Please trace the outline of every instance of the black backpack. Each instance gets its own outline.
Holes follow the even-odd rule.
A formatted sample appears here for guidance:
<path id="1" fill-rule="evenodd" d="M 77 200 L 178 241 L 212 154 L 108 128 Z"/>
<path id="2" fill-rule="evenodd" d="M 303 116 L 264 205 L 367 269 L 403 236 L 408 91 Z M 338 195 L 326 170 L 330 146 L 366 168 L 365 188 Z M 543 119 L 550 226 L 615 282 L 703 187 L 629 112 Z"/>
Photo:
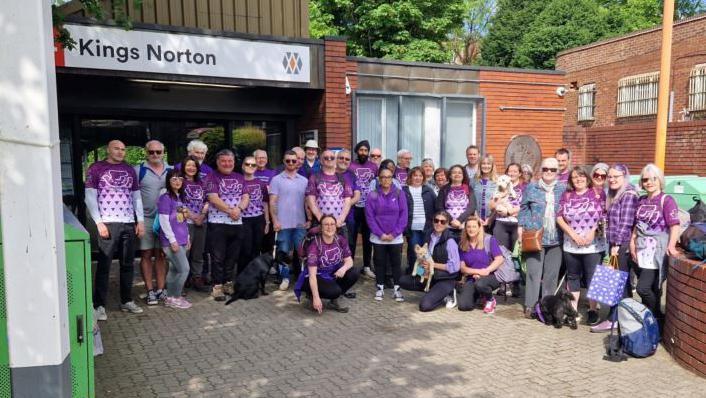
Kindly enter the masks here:
<path id="1" fill-rule="evenodd" d="M 694 197 L 694 200 L 696 203 L 688 212 L 690 216 L 690 221 L 692 224 L 697 223 L 706 223 L 706 205 L 698 197 Z"/>

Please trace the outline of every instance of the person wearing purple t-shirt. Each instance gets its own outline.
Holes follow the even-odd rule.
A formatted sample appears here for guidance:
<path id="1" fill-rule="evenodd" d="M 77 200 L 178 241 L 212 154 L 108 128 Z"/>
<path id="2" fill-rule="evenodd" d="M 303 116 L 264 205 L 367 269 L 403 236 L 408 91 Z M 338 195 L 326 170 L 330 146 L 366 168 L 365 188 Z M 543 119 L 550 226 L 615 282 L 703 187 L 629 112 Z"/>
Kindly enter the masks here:
<path id="1" fill-rule="evenodd" d="M 472 190 L 469 186 L 468 177 L 462 165 L 453 165 L 449 170 L 449 184 L 441 188 L 437 197 L 436 204 L 436 211 L 446 211 L 451 215 L 450 230 L 455 238 L 459 238 L 463 224 L 469 216 L 475 213 L 477 208 L 475 196 Z"/>
<path id="2" fill-rule="evenodd" d="M 260 249 L 265 235 L 268 231 L 270 227 L 269 206 L 268 204 L 269 196 L 267 184 L 260 180 L 254 177 L 254 173 L 256 169 L 256 162 L 254 157 L 248 156 L 243 161 L 242 168 L 243 170 L 245 189 L 249 194 L 249 205 L 243 212 L 243 242 L 241 248 L 241 264 L 245 266 L 256 257 L 260 254 Z M 242 270 L 241 266 L 238 271 Z"/>
<path id="3" fill-rule="evenodd" d="M 321 218 L 324 214 L 332 214 L 336 219 L 340 234 L 347 240 L 348 236 L 346 225 L 346 219 L 351 207 L 351 200 L 353 193 L 351 186 L 346 183 L 342 176 L 336 174 L 335 154 L 329 150 L 324 150 L 321 155 L 321 171 L 316 172 L 309 177 L 306 193 L 307 201 L 308 206 L 312 213 L 314 220 L 318 223 Z"/>
<path id="4" fill-rule="evenodd" d="M 235 162 L 235 154 L 226 148 L 216 154 L 217 169 L 206 179 L 206 192 L 209 203 L 208 216 L 208 227 L 207 238 L 212 259 L 212 276 L 213 280 L 212 297 L 217 301 L 225 301 L 225 294 L 232 294 L 235 265 L 238 261 L 243 238 L 242 213 L 249 205 L 249 195 L 245 190 L 243 177 L 238 173 L 234 172 Z M 247 264 L 238 264 L 239 269 Z"/>
<path id="5" fill-rule="evenodd" d="M 394 173 L 394 178 L 399 182 L 401 186 L 405 186 L 410 169 L 411 162 L 413 157 L 412 152 L 406 149 L 400 149 L 397 154 L 397 166 Z"/>
<path id="6" fill-rule="evenodd" d="M 267 152 L 261 149 L 258 149 L 254 151 L 252 156 L 254 157 L 256 165 L 256 169 L 254 173 L 254 177 L 268 185 L 273 177 L 277 174 L 277 171 L 272 169 L 268 168 L 268 157 Z"/>
<path id="7" fill-rule="evenodd" d="M 573 296 L 572 304 L 577 311 L 582 277 L 588 284 L 592 279 L 596 267 L 600 262 L 606 249 L 601 226 L 605 220 L 605 197 L 593 189 L 592 180 L 582 167 L 577 166 L 572 169 L 567 190 L 561 196 L 557 213 L 557 225 L 564 231 L 563 238 L 563 259 L 566 267 L 568 288 Z M 596 301 L 589 300 L 589 310 L 587 316 L 587 324 L 591 326 L 598 324 L 599 320 Z"/>
<path id="8" fill-rule="evenodd" d="M 169 261 L 170 265 L 166 280 L 167 296 L 164 301 L 165 306 L 173 308 L 184 309 L 190 308 L 192 304 L 183 297 L 181 293 L 185 282 L 189 274 L 189 264 L 186 252 L 190 249 L 190 242 L 188 224 L 190 213 L 185 201 L 184 188 L 184 179 L 182 172 L 171 168 L 166 177 L 166 192 L 159 197 L 157 205 L 157 215 L 160 227 L 158 235 L 161 243 L 161 248 Z"/>
<path id="9" fill-rule="evenodd" d="M 134 246 L 136 237 L 142 237 L 145 233 L 143 208 L 138 179 L 134 169 L 124 162 L 125 154 L 125 146 L 121 141 L 113 140 L 107 144 L 107 156 L 105 160 L 96 162 L 89 167 L 86 173 L 85 192 L 85 202 L 89 213 L 96 225 L 98 233 L 97 240 L 98 251 L 93 300 L 96 319 L 102 321 L 108 320 L 105 308 L 108 292 L 110 268 L 114 254 L 118 250 L 120 269 L 120 286 L 121 310 L 133 313 L 142 313 L 142 309 L 134 303 L 132 297 Z"/>
<path id="10" fill-rule="evenodd" d="M 192 156 L 187 156 L 181 163 L 183 166 L 182 172 L 184 176 L 184 202 L 189 211 L 189 217 L 187 221 L 191 243 L 190 250 L 187 251 L 190 267 L 191 285 L 194 290 L 205 292 L 209 290 L 206 283 L 206 278 L 207 274 L 204 268 L 204 256 L 206 240 L 206 216 L 208 212 L 208 205 L 204 185 L 204 180 L 201 179 L 200 166 L 197 159 Z"/>
<path id="11" fill-rule="evenodd" d="M 463 311 L 469 311 L 474 309 L 476 300 L 479 295 L 484 301 L 484 313 L 491 314 L 495 312 L 496 302 L 492 292 L 499 287 L 500 283 L 493 273 L 502 265 L 504 258 L 498 242 L 493 236 L 485 233 L 481 219 L 473 214 L 466 222 L 461 237 L 459 246 L 460 254 L 460 273 L 468 278 L 458 299 L 458 310 Z"/>
<path id="12" fill-rule="evenodd" d="M 345 183 L 349 185 L 353 191 L 353 195 L 351 199 L 351 209 L 348 213 L 346 220 L 347 225 L 350 227 L 354 224 L 354 215 L 353 206 L 360 200 L 361 194 L 361 189 L 357 184 L 357 180 L 355 175 L 349 168 L 352 160 L 350 151 L 346 149 L 342 149 L 336 155 L 336 173 L 344 178 Z"/>
<path id="13" fill-rule="evenodd" d="M 662 284 L 666 278 L 668 261 L 668 256 L 679 256 L 676 246 L 679 236 L 679 225 L 678 208 L 674 199 L 662 191 L 664 184 L 663 172 L 655 164 L 648 164 L 642 170 L 640 176 L 640 187 L 648 193 L 639 198 L 635 215 L 635 221 L 630 243 L 630 250 L 633 260 L 637 262 L 639 269 L 637 287 L 637 292 L 640 296 L 644 305 L 651 310 L 656 318 L 661 319 L 663 316 L 660 303 L 662 290 Z"/>
<path id="14" fill-rule="evenodd" d="M 189 142 L 187 146 L 187 155 L 194 157 L 198 161 L 200 178 L 201 180 L 205 180 L 205 179 L 213 170 L 210 166 L 205 163 L 204 162 L 208 149 L 207 145 L 201 140 L 196 139 Z M 175 169 L 180 170 L 183 164 L 179 163 L 174 166 Z"/>
<path id="15" fill-rule="evenodd" d="M 369 278 L 374 279 L 375 275 L 371 269 L 372 245 L 370 242 L 370 231 L 365 216 L 365 205 L 368 193 L 370 192 L 370 183 L 377 176 L 378 170 L 378 165 L 369 160 L 370 145 L 367 140 L 363 140 L 356 145 L 354 151 L 356 155 L 356 161 L 352 162 L 349 169 L 356 177 L 356 184 L 360 188 L 361 192 L 360 200 L 356 203 L 353 210 L 354 214 L 354 224 L 348 227 L 349 233 L 349 246 L 354 256 L 356 251 L 358 233 L 362 235 L 363 255 L 363 269 L 362 274 Z"/>

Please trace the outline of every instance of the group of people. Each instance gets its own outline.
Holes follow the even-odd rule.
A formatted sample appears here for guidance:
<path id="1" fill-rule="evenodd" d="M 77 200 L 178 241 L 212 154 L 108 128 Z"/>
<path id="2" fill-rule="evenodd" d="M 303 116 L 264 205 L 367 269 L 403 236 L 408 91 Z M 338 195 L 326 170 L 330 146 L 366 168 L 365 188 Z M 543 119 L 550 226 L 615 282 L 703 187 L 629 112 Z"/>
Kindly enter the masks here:
<path id="1" fill-rule="evenodd" d="M 524 231 L 541 230 L 541 250 L 522 254 L 526 265 L 523 312 L 528 318 L 540 297 L 554 294 L 563 271 L 577 308 L 581 287 L 589 285 L 597 265 L 608 255 L 617 256 L 620 269 L 637 273 L 637 293 L 658 318 L 667 256 L 676 254 L 679 221 L 676 201 L 663 193 L 664 181 L 662 171 L 650 163 L 641 170 L 639 185 L 647 194 L 641 195 L 631 183 L 626 165 L 597 163 L 589 173 L 582 167 L 571 167 L 570 151 L 562 149 L 542 161 L 537 177 L 532 166 L 513 163 L 497 172 L 495 160 L 472 145 L 466 149 L 467 164 L 436 168 L 432 159 L 423 159 L 420 166 L 413 167 L 413 153 L 400 149 L 396 161 L 382 158 L 382 152 L 362 140 L 352 150 L 321 150 L 313 139 L 284 153 L 281 170 L 268 169 L 268 154 L 261 149 L 242 159 L 241 172 L 236 172 L 236 155 L 226 148 L 215 154 L 215 169 L 204 163 L 208 148 L 198 139 L 187 144 L 188 156 L 173 167 L 164 162 L 164 145 L 155 139 L 145 145 L 147 160 L 134 168 L 124 163 L 125 145 L 118 140 L 108 143 L 106 159 L 89 166 L 86 179 L 86 205 L 98 231 L 98 262 L 93 303 L 99 320 L 108 319 L 105 310 L 109 269 L 115 252 L 119 253 L 121 310 L 134 313 L 143 312 L 132 298 L 132 262 L 135 241 L 139 243 L 147 304 L 189 309 L 191 304 L 182 294 L 185 285 L 207 292 L 218 302 L 234 291 L 234 279 L 254 257 L 273 249 L 294 255 L 292 264 L 280 264 L 272 271 L 280 277 L 280 290 L 287 290 L 293 280 L 296 297 L 307 296 L 310 308 L 320 313 L 326 308 L 341 312 L 349 311 L 338 299 L 343 295 L 355 297 L 351 290 L 361 274 L 375 280 L 374 300 L 383 301 L 387 287 L 396 302 L 404 301 L 403 290 L 423 292 L 418 309 L 428 312 L 442 306 L 467 311 L 480 306 L 486 314 L 495 312 L 495 293 L 520 296 L 520 285 L 502 286 L 495 274 Z M 597 303 L 590 302 L 586 321 L 596 331 L 610 330 L 610 319 L 600 321 Z M 411 273 L 416 263 L 432 277 L 428 285 Z M 353 266 L 359 234 L 362 238 L 362 269 Z M 417 259 L 415 248 L 427 244 L 428 256 Z M 631 297 L 633 289 L 628 281 L 623 294 Z M 406 242 L 406 263 L 403 270 L 402 253 Z"/>

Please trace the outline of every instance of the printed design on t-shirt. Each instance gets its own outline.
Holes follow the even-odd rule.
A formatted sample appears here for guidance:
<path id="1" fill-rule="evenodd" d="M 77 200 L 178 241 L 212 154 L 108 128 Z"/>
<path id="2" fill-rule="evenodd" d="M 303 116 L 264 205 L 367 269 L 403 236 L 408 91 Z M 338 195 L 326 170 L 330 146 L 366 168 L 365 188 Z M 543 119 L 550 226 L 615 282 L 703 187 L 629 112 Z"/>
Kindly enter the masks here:
<path id="1" fill-rule="evenodd" d="M 341 254 L 342 256 L 341 249 L 337 246 L 324 250 L 323 256 L 321 257 L 322 261 L 322 265 L 325 267 L 330 267 L 339 264 L 341 261 Z"/>
<path id="2" fill-rule="evenodd" d="M 219 184 L 219 190 L 221 194 L 226 195 L 236 195 L 241 193 L 242 188 L 242 184 L 235 178 L 222 178 Z"/>
<path id="3" fill-rule="evenodd" d="M 653 204 L 642 204 L 638 208 L 636 216 L 637 220 L 645 223 L 650 226 L 653 226 L 658 223 L 661 213 L 658 206 Z"/>
<path id="4" fill-rule="evenodd" d="M 369 182 L 374 178 L 374 174 L 371 169 L 367 168 L 359 168 L 354 170 L 356 177 L 356 183 L 360 188 L 362 197 L 366 197 L 366 196 L 370 191 Z"/>
<path id="5" fill-rule="evenodd" d="M 257 185 L 254 185 L 250 186 L 248 191 L 249 195 L 250 201 L 255 203 L 259 203 L 262 201 L 263 197 L 261 187 L 258 183 Z"/>
<path id="6" fill-rule="evenodd" d="M 327 182 L 323 182 L 318 185 L 317 190 L 321 196 L 331 197 L 338 198 L 342 197 L 344 188 L 339 182 L 331 183 Z"/>
<path id="7" fill-rule="evenodd" d="M 189 201 L 203 201 L 204 197 L 204 192 L 203 188 L 199 185 L 194 184 L 186 185 L 184 191 L 186 196 Z"/>
<path id="8" fill-rule="evenodd" d="M 402 184 L 406 184 L 408 173 L 404 171 L 399 171 L 397 174 L 397 178 Z"/>
<path id="9" fill-rule="evenodd" d="M 324 214 L 332 214 L 337 217 L 340 216 L 343 209 L 344 201 L 344 186 L 336 180 L 335 182 L 325 181 L 319 183 L 316 189 L 317 194 L 317 205 Z"/>
<path id="10" fill-rule="evenodd" d="M 100 180 L 100 188 L 128 188 L 132 185 L 133 181 L 132 176 L 127 171 L 123 170 L 109 170 L 102 174 Z"/>
<path id="11" fill-rule="evenodd" d="M 469 203 L 469 199 L 463 190 L 450 189 L 447 196 L 446 201 L 446 208 L 449 213 L 453 219 L 457 219 L 466 209 Z"/>
<path id="12" fill-rule="evenodd" d="M 585 197 L 580 197 L 578 198 L 572 198 L 566 203 L 565 213 L 569 213 L 578 214 L 583 213 L 589 210 L 590 202 L 589 198 Z"/>

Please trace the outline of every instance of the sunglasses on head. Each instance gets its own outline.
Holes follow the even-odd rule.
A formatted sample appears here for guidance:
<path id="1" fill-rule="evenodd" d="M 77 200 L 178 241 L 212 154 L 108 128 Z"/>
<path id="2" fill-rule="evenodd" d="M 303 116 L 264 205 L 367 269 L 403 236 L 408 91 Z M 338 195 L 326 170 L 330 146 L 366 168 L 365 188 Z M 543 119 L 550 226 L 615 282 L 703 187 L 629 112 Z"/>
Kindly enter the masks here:
<path id="1" fill-rule="evenodd" d="M 593 178 L 600 179 L 606 179 L 607 175 L 606 174 L 594 173 L 593 176 Z"/>
<path id="2" fill-rule="evenodd" d="M 335 157 L 333 156 L 326 156 L 321 158 L 326 161 L 331 161 L 335 160 Z"/>
<path id="3" fill-rule="evenodd" d="M 149 155 L 160 155 L 164 152 L 161 150 L 149 150 L 147 151 Z"/>
<path id="4" fill-rule="evenodd" d="M 445 225 L 447 222 L 448 221 L 444 218 L 436 218 L 433 220 L 434 224 L 438 224 Z"/>
<path id="5" fill-rule="evenodd" d="M 286 159 L 283 161 L 287 164 L 296 164 L 298 160 L 296 159 Z"/>
<path id="6" fill-rule="evenodd" d="M 555 168 L 543 167 L 541 168 L 542 172 L 549 172 L 556 173 L 558 170 L 558 168 Z"/>
<path id="7" fill-rule="evenodd" d="M 243 166 L 246 167 L 256 167 L 256 163 L 243 163 Z"/>

